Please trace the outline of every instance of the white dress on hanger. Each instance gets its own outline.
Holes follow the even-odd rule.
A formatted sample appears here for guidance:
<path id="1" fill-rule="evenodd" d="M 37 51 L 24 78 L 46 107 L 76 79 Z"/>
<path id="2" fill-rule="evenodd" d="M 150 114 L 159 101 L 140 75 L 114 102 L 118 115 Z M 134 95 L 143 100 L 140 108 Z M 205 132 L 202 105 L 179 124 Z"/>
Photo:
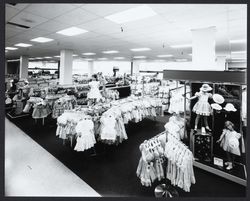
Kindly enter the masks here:
<path id="1" fill-rule="evenodd" d="M 92 81 L 89 83 L 90 89 L 90 90 L 87 95 L 87 98 L 90 99 L 97 99 L 97 101 L 101 99 L 102 97 L 102 96 L 99 89 L 99 82 L 97 81 Z"/>

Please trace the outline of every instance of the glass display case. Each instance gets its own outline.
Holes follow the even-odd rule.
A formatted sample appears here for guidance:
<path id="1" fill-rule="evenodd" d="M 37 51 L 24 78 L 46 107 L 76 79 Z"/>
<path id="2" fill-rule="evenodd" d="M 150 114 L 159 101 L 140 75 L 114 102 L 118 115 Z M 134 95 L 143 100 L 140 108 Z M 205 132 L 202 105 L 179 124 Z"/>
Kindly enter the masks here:
<path id="1" fill-rule="evenodd" d="M 166 71 L 164 78 L 165 80 L 173 79 L 185 83 L 185 94 L 184 92 L 185 99 L 189 104 L 184 103 L 185 110 L 184 115 L 187 122 L 185 131 L 188 138 L 186 142 L 189 146 L 194 155 L 195 160 L 194 164 L 195 166 L 235 182 L 246 186 L 247 175 L 246 170 L 246 155 L 245 150 L 247 118 L 246 117 L 246 80 L 244 72 L 238 72 L 234 74 L 226 72 L 198 72 L 199 76 L 196 76 L 196 72 L 191 73 L 186 71 Z M 221 74 L 222 78 L 218 77 L 218 74 Z M 228 82 L 232 80 L 233 82 Z"/>

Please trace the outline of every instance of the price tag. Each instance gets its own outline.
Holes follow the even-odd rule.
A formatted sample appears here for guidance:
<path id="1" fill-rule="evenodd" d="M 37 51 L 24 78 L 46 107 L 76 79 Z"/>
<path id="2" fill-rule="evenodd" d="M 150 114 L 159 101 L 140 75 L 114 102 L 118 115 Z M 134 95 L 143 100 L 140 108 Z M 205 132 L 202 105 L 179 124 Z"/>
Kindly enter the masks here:
<path id="1" fill-rule="evenodd" d="M 220 166 L 223 167 L 223 159 L 222 159 L 215 157 L 214 158 L 214 165 Z"/>

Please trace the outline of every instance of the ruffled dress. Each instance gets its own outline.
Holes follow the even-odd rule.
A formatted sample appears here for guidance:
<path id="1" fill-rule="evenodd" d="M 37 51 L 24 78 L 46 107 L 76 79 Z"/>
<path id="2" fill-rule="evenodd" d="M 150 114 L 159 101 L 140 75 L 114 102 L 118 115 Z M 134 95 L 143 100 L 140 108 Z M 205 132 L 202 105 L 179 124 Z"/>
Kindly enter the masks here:
<path id="1" fill-rule="evenodd" d="M 196 103 L 193 108 L 193 112 L 195 112 L 197 114 L 204 116 L 210 116 L 212 113 L 212 109 L 208 101 L 208 99 L 212 97 L 212 94 L 210 93 L 196 92 L 195 95 L 196 96 L 198 97 L 198 101 Z"/>
<path id="2" fill-rule="evenodd" d="M 240 149 L 239 146 L 239 140 L 241 136 L 241 134 L 236 132 L 237 131 L 231 131 L 227 129 L 223 129 L 223 133 L 221 134 L 225 134 L 220 144 L 220 145 L 223 149 L 223 150 L 239 156 L 241 155 Z"/>

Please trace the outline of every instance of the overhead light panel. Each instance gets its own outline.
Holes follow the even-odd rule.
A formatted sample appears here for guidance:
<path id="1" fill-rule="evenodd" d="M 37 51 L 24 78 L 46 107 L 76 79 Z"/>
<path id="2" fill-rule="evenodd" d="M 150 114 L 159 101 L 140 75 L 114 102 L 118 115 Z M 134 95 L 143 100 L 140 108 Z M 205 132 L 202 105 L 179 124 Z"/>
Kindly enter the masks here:
<path id="1" fill-rule="evenodd" d="M 108 58 L 103 58 L 105 57 L 101 58 L 98 58 L 98 60 L 108 60 Z"/>
<path id="2" fill-rule="evenodd" d="M 107 54 L 112 54 L 119 53 L 119 51 L 115 50 L 110 50 L 106 51 L 102 51 L 102 53 Z"/>
<path id="3" fill-rule="evenodd" d="M 53 57 L 60 58 L 60 55 L 57 55 Z"/>
<path id="4" fill-rule="evenodd" d="M 17 50 L 19 48 L 13 47 L 5 47 L 5 50 Z"/>
<path id="5" fill-rule="evenodd" d="M 82 55 L 88 56 L 95 55 L 97 54 L 92 52 L 88 52 L 86 53 L 82 53 Z"/>
<path id="6" fill-rule="evenodd" d="M 232 44 L 239 43 L 246 43 L 246 39 L 234 39 L 236 40 L 232 40 L 228 41 Z"/>
<path id="7" fill-rule="evenodd" d="M 95 59 L 90 58 L 87 58 L 83 60 L 89 61 L 93 61 Z"/>
<path id="8" fill-rule="evenodd" d="M 40 43 L 44 43 L 53 41 L 55 39 L 52 39 L 44 37 L 38 37 L 30 40 L 31 41 Z"/>
<path id="9" fill-rule="evenodd" d="M 143 51 L 148 51 L 152 49 L 148 48 L 134 48 L 129 50 L 136 52 Z"/>
<path id="10" fill-rule="evenodd" d="M 14 46 L 23 47 L 28 47 L 33 46 L 31 44 L 21 43 L 17 43 L 19 44 L 15 44 Z"/>
<path id="11" fill-rule="evenodd" d="M 51 59 L 53 57 L 47 56 L 43 58 L 47 59 Z"/>
<path id="12" fill-rule="evenodd" d="M 184 62 L 189 60 L 186 59 L 176 59 L 175 61 L 180 62 Z"/>
<path id="13" fill-rule="evenodd" d="M 156 56 L 160 58 L 173 57 L 173 55 L 172 54 L 168 54 L 166 55 L 158 55 Z"/>
<path id="14" fill-rule="evenodd" d="M 142 59 L 147 57 L 145 56 L 134 56 L 133 58 L 138 59 Z"/>
<path id="15" fill-rule="evenodd" d="M 144 6 L 138 6 L 134 8 L 129 9 L 124 11 L 113 14 L 105 17 L 107 19 L 118 24 L 120 24 L 128 22 L 135 21 L 151 17 L 157 15 L 157 13 L 152 9 L 148 6 L 146 5 L 142 5 Z"/>
<path id="16" fill-rule="evenodd" d="M 233 51 L 230 53 L 235 54 L 246 54 L 246 51 Z"/>
<path id="17" fill-rule="evenodd" d="M 172 45 L 169 47 L 174 48 L 187 48 L 192 47 L 192 44 L 183 44 L 181 45 Z"/>
<path id="18" fill-rule="evenodd" d="M 56 33 L 67 36 L 74 36 L 82 34 L 87 32 L 89 31 L 76 27 L 71 27 L 57 32 Z"/>
<path id="19" fill-rule="evenodd" d="M 35 59 L 44 59 L 41 57 L 35 57 Z"/>
<path id="20" fill-rule="evenodd" d="M 126 59 L 123 57 L 114 57 L 114 59 L 119 60 Z"/>
<path id="21" fill-rule="evenodd" d="M 79 56 L 76 54 L 71 55 L 74 57 Z"/>

